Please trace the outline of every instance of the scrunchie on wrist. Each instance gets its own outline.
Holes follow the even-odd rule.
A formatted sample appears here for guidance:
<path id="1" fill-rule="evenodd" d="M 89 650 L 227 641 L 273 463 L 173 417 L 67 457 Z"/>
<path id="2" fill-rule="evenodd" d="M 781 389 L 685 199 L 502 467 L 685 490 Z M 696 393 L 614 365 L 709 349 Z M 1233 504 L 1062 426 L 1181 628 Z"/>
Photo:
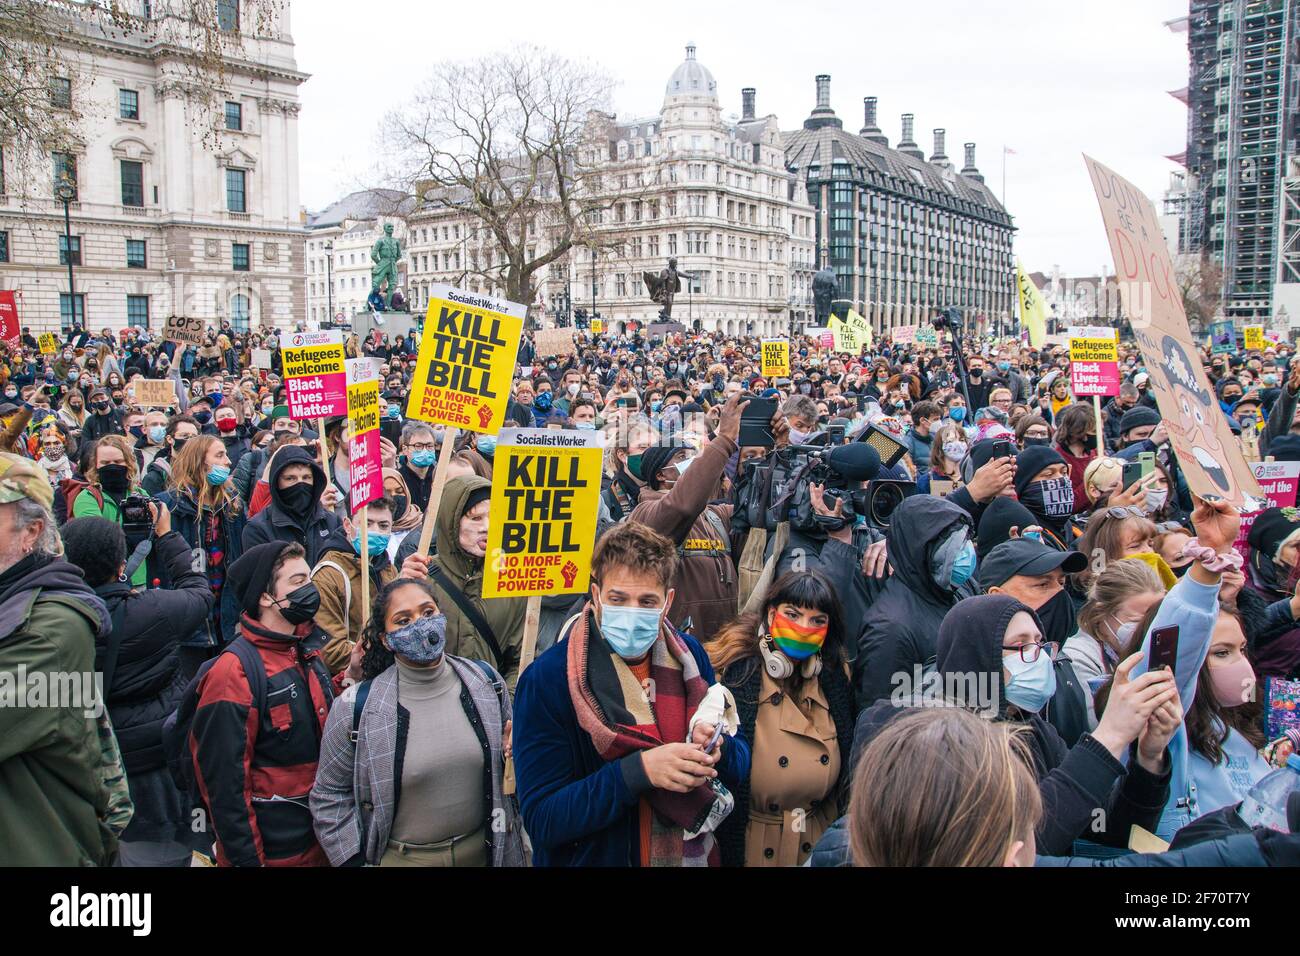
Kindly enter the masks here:
<path id="1" fill-rule="evenodd" d="M 1230 570 L 1240 570 L 1244 563 L 1241 555 L 1235 550 L 1223 553 L 1217 553 L 1214 549 L 1201 545 L 1197 538 L 1192 538 L 1184 545 L 1180 556 L 1199 561 L 1208 572 L 1220 574 Z"/>

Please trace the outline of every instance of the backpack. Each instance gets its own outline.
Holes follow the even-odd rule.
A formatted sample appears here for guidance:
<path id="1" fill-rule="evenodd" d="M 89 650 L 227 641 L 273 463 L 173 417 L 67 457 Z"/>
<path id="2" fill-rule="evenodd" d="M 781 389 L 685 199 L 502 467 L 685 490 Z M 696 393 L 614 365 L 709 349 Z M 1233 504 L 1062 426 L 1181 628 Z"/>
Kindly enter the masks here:
<path id="1" fill-rule="evenodd" d="M 191 807 L 203 806 L 203 802 L 198 788 L 190 746 L 193 723 L 197 711 L 200 683 L 222 655 L 220 654 L 201 665 L 194 677 L 190 680 L 175 711 L 165 719 L 162 729 L 163 756 L 173 782 L 181 793 L 189 795 Z M 267 674 L 258 649 L 245 637 L 239 634 L 221 653 L 232 653 L 239 659 L 249 684 L 252 704 L 260 713 L 264 711 L 267 691 Z"/>

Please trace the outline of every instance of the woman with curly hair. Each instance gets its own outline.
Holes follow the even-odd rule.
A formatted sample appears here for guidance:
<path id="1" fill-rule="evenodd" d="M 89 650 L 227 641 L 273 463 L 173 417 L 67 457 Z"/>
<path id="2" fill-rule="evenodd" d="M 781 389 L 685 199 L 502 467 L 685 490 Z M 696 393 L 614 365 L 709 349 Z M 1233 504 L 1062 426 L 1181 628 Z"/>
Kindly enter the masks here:
<path id="1" fill-rule="evenodd" d="M 522 833 L 514 797 L 502 792 L 510 741 L 511 702 L 503 679 L 488 663 L 446 654 L 446 619 L 427 580 L 403 578 L 388 584 L 378 594 L 347 673 L 355 682 L 334 702 L 323 733 L 321 756 L 309 800 L 317 836 L 333 866 L 525 866 Z"/>

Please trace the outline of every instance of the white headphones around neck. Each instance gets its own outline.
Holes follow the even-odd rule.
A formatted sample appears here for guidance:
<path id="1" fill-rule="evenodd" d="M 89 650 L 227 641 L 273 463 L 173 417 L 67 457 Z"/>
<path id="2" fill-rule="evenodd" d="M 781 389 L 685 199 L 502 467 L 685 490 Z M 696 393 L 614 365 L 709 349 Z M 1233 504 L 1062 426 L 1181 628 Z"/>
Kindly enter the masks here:
<path id="1" fill-rule="evenodd" d="M 783 680 L 793 675 L 795 670 L 795 662 L 775 646 L 772 638 L 768 634 L 760 638 L 759 647 L 766 671 L 774 680 Z M 811 679 L 820 673 L 822 665 L 820 653 L 816 653 L 803 661 L 801 667 L 801 674 L 806 679 Z"/>

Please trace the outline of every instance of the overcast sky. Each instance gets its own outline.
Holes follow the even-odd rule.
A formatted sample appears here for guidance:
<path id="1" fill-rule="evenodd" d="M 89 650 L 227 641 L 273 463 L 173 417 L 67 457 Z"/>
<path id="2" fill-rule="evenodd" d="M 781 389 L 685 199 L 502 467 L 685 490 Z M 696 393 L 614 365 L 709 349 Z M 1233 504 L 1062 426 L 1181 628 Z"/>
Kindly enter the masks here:
<path id="1" fill-rule="evenodd" d="M 1133 181 L 1158 203 L 1175 165 L 1162 157 L 1185 149 L 1186 108 L 1166 93 L 1187 85 L 1186 33 L 1174 34 L 1162 24 L 1187 12 L 1187 0 L 911 0 L 885 0 L 716 3 L 663 0 L 649 4 L 519 0 L 433 5 L 415 0 L 375 0 L 367 5 L 333 0 L 297 0 L 292 9 L 298 67 L 313 76 L 301 89 L 300 139 L 301 201 L 313 212 L 354 189 L 367 186 L 376 131 L 386 108 L 402 100 L 437 60 L 470 58 L 530 42 L 602 67 L 617 80 L 614 106 L 620 116 L 650 116 L 659 112 L 668 78 L 693 40 L 698 58 L 715 76 L 724 113 L 740 112 L 741 87 L 756 86 L 759 114 L 776 113 L 783 129 L 797 128 L 815 104 L 815 74 L 830 73 L 832 104 L 848 130 L 862 127 L 862 97 L 878 96 L 880 124 L 893 145 L 898 141 L 901 113 L 916 113 L 917 142 L 930 154 L 933 128 L 947 128 L 947 153 L 960 167 L 963 142 L 977 142 L 977 163 L 994 192 L 1001 195 L 1003 144 L 1017 151 L 1006 159 L 1006 203 L 1018 229 L 1014 247 L 1028 270 L 1048 271 L 1057 263 L 1068 274 L 1095 274 L 1110 258 L 1095 197 L 1080 155 L 1084 150 Z"/>

